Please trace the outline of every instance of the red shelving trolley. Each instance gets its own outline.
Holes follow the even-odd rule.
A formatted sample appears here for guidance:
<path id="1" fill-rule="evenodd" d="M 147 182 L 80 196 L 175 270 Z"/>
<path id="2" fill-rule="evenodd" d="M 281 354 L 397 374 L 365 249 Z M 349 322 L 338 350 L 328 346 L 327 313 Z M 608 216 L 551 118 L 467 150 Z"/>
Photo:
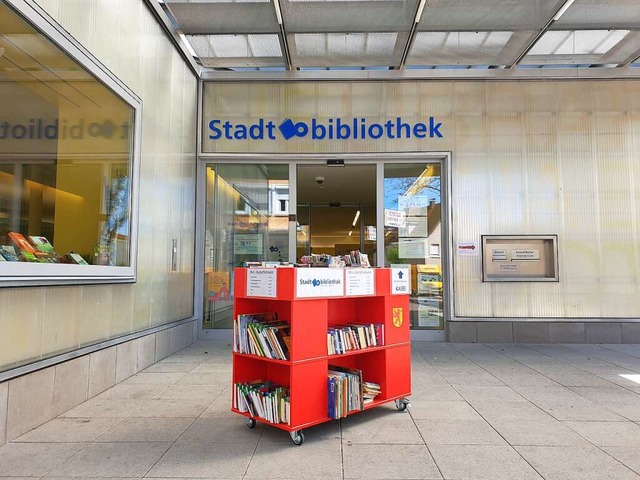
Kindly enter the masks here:
<path id="1" fill-rule="evenodd" d="M 378 384 L 380 392 L 373 400 L 364 405 L 364 410 L 394 401 L 398 410 L 405 410 L 409 402 L 406 397 L 411 394 L 411 365 L 409 311 L 409 271 L 405 269 L 371 268 L 236 268 L 234 279 L 234 320 L 240 315 L 275 313 L 278 320 L 287 322 L 289 350 L 285 360 L 237 352 L 235 338 L 239 335 L 234 327 L 233 378 L 232 411 L 248 418 L 246 425 L 253 429 L 257 421 L 288 431 L 294 443 L 300 445 L 304 440 L 302 429 L 334 419 L 329 416 L 328 381 L 329 364 L 362 371 L 362 381 Z M 267 381 L 287 388 L 289 393 L 288 423 L 275 423 L 239 409 L 235 385 L 258 381 Z M 334 326 L 382 324 L 382 344 L 330 355 L 327 334 Z"/>

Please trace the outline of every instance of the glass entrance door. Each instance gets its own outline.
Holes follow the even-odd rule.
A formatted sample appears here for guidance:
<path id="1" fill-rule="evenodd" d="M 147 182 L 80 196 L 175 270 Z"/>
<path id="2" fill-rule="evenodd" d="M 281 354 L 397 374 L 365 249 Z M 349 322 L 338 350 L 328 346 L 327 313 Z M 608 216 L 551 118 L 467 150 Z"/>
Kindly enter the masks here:
<path id="1" fill-rule="evenodd" d="M 443 289 L 442 246 L 443 246 L 441 172 L 441 164 L 409 163 L 386 163 L 384 167 L 384 243 L 385 267 L 404 266 L 410 268 L 411 282 L 411 328 L 415 330 L 428 331 L 414 337 L 427 340 L 445 340 Z"/>
<path id="2" fill-rule="evenodd" d="M 366 253 L 372 266 L 377 266 L 376 251 L 376 164 L 350 164 L 340 167 L 312 164 L 314 165 L 299 165 L 297 169 L 297 238 L 296 259 L 309 254 L 346 255 L 355 250 Z"/>

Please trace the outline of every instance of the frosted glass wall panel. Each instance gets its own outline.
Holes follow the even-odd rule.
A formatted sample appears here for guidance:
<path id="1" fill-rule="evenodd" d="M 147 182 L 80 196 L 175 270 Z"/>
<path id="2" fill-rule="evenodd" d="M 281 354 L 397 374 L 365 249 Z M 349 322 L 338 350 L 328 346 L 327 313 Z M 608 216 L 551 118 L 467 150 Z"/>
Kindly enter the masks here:
<path id="1" fill-rule="evenodd" d="M 636 318 L 640 316 L 640 124 L 640 82 L 633 80 L 611 81 L 475 82 L 373 82 L 204 84 L 203 151 L 212 152 L 334 153 L 448 151 L 452 152 L 452 188 L 451 193 L 453 242 L 479 241 L 481 234 L 558 234 L 560 282 L 551 284 L 496 285 L 482 283 L 480 257 L 453 257 L 454 315 L 464 317 Z M 364 119 L 371 124 L 401 117 L 403 122 L 440 122 L 442 137 L 318 140 L 308 137 L 281 138 L 276 127 L 273 141 L 209 139 L 208 121 L 217 118 L 250 124 L 262 117 L 278 125 L 287 118 L 297 122 Z"/>
<path id="2" fill-rule="evenodd" d="M 0 294 L 0 331 L 10 333 L 0 336 L 0 370 L 6 369 L 101 341 L 192 316 L 193 310 L 196 129 L 197 80 L 144 3 L 139 0 L 121 0 L 106 2 L 99 0 L 37 0 L 39 5 L 142 100 L 142 143 L 141 147 L 137 283 L 132 285 L 107 285 L 49 288 L 1 289 Z M 172 241 L 178 239 L 177 272 L 170 272 Z"/>

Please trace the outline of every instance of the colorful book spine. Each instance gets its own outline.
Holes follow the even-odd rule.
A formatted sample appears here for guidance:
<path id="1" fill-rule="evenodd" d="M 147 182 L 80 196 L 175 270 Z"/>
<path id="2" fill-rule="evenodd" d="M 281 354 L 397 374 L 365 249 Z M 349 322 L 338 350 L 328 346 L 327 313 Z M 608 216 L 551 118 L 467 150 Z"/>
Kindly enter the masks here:
<path id="1" fill-rule="evenodd" d="M 329 355 L 342 354 L 355 350 L 360 350 L 384 345 L 384 324 L 369 324 L 367 325 L 357 325 L 335 326 L 329 329 L 327 335 L 327 350 Z"/>
<path id="2" fill-rule="evenodd" d="M 288 388 L 272 384 L 271 382 L 263 382 L 259 380 L 258 381 L 245 383 L 238 383 L 234 384 L 233 405 L 238 411 L 248 413 L 253 417 L 257 417 L 272 423 L 281 423 L 290 424 L 290 394 Z"/>
<path id="3" fill-rule="evenodd" d="M 289 358 L 289 349 L 288 342 L 290 326 L 286 321 L 277 321 L 275 314 L 269 314 L 255 314 L 239 315 L 234 321 L 234 351 L 238 353 L 250 354 L 273 359 L 286 360 Z"/>

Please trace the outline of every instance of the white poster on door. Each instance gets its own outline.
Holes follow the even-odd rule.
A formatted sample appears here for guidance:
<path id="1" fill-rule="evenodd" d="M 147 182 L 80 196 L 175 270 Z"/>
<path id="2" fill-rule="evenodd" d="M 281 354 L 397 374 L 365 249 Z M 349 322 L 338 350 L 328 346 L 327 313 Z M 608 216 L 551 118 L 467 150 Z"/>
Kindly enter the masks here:
<path id="1" fill-rule="evenodd" d="M 392 278 L 391 287 L 391 294 L 410 294 L 410 276 L 408 268 L 392 268 L 391 271 Z"/>
<path id="2" fill-rule="evenodd" d="M 406 224 L 406 214 L 403 212 L 395 210 L 385 209 L 384 212 L 384 223 L 385 227 L 389 227 L 404 228 Z"/>
<path id="3" fill-rule="evenodd" d="M 326 297 L 337 297 L 344 296 L 344 270 L 331 268 L 300 268 L 296 270 L 296 298 Z"/>

